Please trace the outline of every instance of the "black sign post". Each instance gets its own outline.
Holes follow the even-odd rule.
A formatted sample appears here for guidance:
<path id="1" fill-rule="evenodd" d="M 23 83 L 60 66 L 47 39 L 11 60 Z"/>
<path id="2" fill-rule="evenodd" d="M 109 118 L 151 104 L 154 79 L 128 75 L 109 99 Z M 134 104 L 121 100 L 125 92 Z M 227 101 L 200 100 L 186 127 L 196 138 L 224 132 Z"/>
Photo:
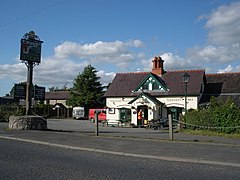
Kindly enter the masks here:
<path id="1" fill-rule="evenodd" d="M 14 99 L 26 99 L 26 84 L 15 84 L 14 87 Z"/>
<path id="2" fill-rule="evenodd" d="M 43 87 L 35 86 L 34 89 L 34 99 L 37 100 L 45 100 L 45 87 Z"/>
<path id="3" fill-rule="evenodd" d="M 26 65 L 28 69 L 27 78 L 26 98 L 26 115 L 28 115 L 32 114 L 31 109 L 32 99 L 31 92 L 32 92 L 33 68 L 34 66 L 39 64 L 41 60 L 41 44 L 43 43 L 35 33 L 34 31 L 30 31 L 30 32 L 25 34 L 21 40 L 20 56 L 20 60 L 22 60 Z"/>

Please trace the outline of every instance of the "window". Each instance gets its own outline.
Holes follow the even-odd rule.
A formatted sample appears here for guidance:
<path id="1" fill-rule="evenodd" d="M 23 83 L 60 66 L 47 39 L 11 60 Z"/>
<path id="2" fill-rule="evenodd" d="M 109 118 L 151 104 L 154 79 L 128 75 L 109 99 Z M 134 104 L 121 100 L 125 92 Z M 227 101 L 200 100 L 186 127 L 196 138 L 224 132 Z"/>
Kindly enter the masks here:
<path id="1" fill-rule="evenodd" d="M 142 90 L 148 90 L 148 83 L 145 83 L 142 88 L 144 89 Z"/>
<path id="2" fill-rule="evenodd" d="M 152 88 L 154 90 L 158 90 L 159 89 L 159 85 L 155 82 L 154 81 Z"/>

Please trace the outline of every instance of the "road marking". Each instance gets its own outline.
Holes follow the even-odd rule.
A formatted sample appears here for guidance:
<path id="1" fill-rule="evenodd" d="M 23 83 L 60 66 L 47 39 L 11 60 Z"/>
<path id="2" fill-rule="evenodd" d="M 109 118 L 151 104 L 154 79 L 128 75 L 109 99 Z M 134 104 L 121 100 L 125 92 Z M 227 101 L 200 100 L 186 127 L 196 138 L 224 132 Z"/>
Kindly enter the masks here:
<path id="1" fill-rule="evenodd" d="M 171 161 L 187 163 L 206 164 L 210 165 L 214 165 L 227 166 L 236 167 L 240 168 L 240 164 L 238 163 L 229 162 L 217 161 L 203 160 L 195 159 L 181 158 L 164 156 L 160 156 L 141 154 L 137 154 L 124 152 L 112 151 L 99 149 L 82 147 L 66 145 L 59 144 L 41 141 L 25 139 L 21 138 L 11 137 L 4 136 L 0 136 L 0 138 L 10 140 L 15 140 L 24 142 L 37 144 L 50 146 L 54 147 L 58 147 L 68 149 L 78 150 L 82 151 L 86 151 L 102 153 L 108 154 L 125 156 L 141 158 L 155 159 L 167 161 Z"/>

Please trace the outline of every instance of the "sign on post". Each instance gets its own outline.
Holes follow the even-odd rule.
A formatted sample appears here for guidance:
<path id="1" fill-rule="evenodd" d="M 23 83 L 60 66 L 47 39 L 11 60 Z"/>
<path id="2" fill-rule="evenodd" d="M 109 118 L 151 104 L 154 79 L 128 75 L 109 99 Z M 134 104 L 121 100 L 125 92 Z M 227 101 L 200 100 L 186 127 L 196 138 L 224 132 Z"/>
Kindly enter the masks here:
<path id="1" fill-rule="evenodd" d="M 45 100 L 45 87 L 43 87 L 35 86 L 34 89 L 34 99 L 37 100 Z"/>
<path id="2" fill-rule="evenodd" d="M 29 61 L 32 62 L 40 63 L 41 59 L 41 49 L 42 41 L 31 39 L 23 39 L 22 37 L 21 42 L 20 59 L 23 60 Z"/>
<path id="3" fill-rule="evenodd" d="M 14 87 L 14 99 L 26 99 L 26 84 L 15 84 Z"/>
<path id="4" fill-rule="evenodd" d="M 32 114 L 31 110 L 32 92 L 32 88 L 33 72 L 33 68 L 35 65 L 40 63 L 41 59 L 41 46 L 43 42 L 39 38 L 35 33 L 34 31 L 31 31 L 27 33 L 26 32 L 22 39 L 21 37 L 20 56 L 20 60 L 25 61 L 28 71 L 27 75 L 27 79 L 26 98 L 26 115 L 28 115 Z M 40 99 L 43 97 L 39 97 Z"/>

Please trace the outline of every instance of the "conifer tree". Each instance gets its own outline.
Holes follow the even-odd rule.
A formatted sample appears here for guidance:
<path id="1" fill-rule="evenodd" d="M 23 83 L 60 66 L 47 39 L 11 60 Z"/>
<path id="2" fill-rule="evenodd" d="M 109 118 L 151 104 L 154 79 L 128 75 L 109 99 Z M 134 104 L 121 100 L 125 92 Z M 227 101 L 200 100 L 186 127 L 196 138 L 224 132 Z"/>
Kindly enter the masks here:
<path id="1" fill-rule="evenodd" d="M 71 91 L 71 95 L 67 102 L 67 104 L 73 106 L 73 107 L 78 106 L 80 106 L 85 107 L 86 113 L 88 112 L 89 108 L 93 108 L 103 106 L 101 103 L 102 98 L 103 94 L 103 90 L 102 86 L 100 82 L 100 77 L 97 76 L 97 71 L 93 66 L 89 65 L 83 69 L 85 70 L 77 76 L 74 80 L 73 87 Z"/>

